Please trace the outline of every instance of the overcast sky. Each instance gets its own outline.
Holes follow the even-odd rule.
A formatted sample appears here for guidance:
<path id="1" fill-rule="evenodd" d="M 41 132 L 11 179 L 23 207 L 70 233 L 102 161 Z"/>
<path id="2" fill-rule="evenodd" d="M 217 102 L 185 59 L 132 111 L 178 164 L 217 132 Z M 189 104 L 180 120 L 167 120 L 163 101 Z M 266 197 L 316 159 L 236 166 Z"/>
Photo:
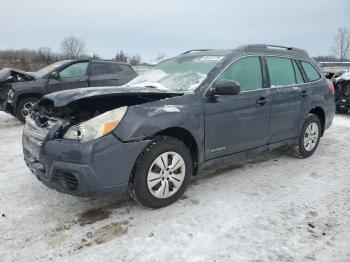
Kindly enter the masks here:
<path id="1" fill-rule="evenodd" d="M 241 44 L 254 43 L 267 43 L 306 48 L 312 56 L 330 54 L 337 28 L 343 26 L 350 28 L 350 0 L 286 0 L 282 1 L 272 0 L 242 0 L 238 1 L 222 0 L 203 1 L 187 0 L 148 0 L 144 1 L 126 0 L 14 0 L 7 1 L 0 0 L 0 26 L 1 30 L 0 39 L 0 49 L 17 48 L 36 48 L 42 46 L 51 47 L 53 51 L 59 51 L 61 42 L 64 37 L 72 35 L 85 40 L 87 52 L 91 54 L 94 52 L 107 59 L 112 58 L 118 50 L 123 50 L 130 54 L 138 53 L 147 61 L 155 57 L 161 52 L 171 56 L 189 49 L 202 48 L 233 48 Z"/>

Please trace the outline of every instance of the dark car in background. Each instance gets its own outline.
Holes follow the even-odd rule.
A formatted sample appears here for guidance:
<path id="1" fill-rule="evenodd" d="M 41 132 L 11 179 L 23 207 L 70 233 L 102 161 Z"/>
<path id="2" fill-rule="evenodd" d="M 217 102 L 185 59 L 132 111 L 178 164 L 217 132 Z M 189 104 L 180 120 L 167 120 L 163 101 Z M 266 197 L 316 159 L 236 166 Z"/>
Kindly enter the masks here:
<path id="1" fill-rule="evenodd" d="M 27 119 L 23 134 L 23 149 L 25 162 L 38 179 L 49 187 L 68 194 L 86 196 L 104 192 L 124 192 L 129 190 L 130 194 L 138 203 L 151 208 L 158 208 L 174 203 L 184 192 L 192 175 L 197 175 L 203 170 L 236 164 L 265 151 L 283 147 L 291 149 L 294 154 L 301 158 L 309 157 L 315 152 L 321 137 L 331 124 L 335 113 L 334 86 L 326 80 L 316 62 L 303 49 L 258 45 L 250 45 L 230 50 L 194 50 L 161 62 L 148 72 L 139 76 L 122 87 L 94 88 L 90 91 L 82 89 L 62 91 L 47 95 L 41 99 Z"/>
<path id="2" fill-rule="evenodd" d="M 332 80 L 335 87 L 335 93 L 336 111 L 337 113 L 344 114 L 348 113 L 350 109 L 350 70 L 347 70 Z"/>
<path id="3" fill-rule="evenodd" d="M 15 69 L 7 68 L 0 70 L 0 109 L 9 113 L 17 117 L 20 121 L 25 122 L 25 118 L 30 112 L 34 104 L 42 97 L 47 94 L 59 91 L 78 88 L 83 88 L 105 86 L 117 86 L 125 84 L 137 76 L 137 74 L 129 64 L 112 61 L 100 60 L 81 59 L 79 60 L 66 60 L 57 62 L 33 73 L 29 73 Z"/>

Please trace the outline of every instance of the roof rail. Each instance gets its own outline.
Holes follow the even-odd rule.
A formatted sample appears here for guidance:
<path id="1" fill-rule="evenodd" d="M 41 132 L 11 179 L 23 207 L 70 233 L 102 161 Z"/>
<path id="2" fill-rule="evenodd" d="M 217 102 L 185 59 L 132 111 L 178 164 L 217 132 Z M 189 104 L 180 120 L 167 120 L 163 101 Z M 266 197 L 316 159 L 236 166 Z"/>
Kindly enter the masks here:
<path id="1" fill-rule="evenodd" d="M 193 50 L 189 50 L 181 54 L 182 55 L 194 52 L 199 52 L 213 50 L 211 49 L 191 49 Z"/>
<path id="2" fill-rule="evenodd" d="M 258 44 L 253 44 L 251 45 L 246 45 L 238 47 L 236 50 L 253 51 L 262 51 L 272 49 L 279 49 L 287 51 L 291 51 L 295 53 L 303 54 L 308 56 L 308 53 L 303 49 L 293 47 L 289 47 L 276 45 Z"/>

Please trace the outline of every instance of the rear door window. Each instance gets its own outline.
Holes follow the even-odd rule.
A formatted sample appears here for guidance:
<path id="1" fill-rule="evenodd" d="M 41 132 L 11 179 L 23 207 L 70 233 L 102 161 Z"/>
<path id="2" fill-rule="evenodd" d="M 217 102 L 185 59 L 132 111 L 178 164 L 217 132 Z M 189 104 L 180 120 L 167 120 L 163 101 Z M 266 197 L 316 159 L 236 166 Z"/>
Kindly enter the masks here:
<path id="1" fill-rule="evenodd" d="M 92 63 L 90 67 L 92 77 L 93 76 L 99 76 L 111 74 L 111 70 L 108 64 L 100 63 Z"/>
<path id="2" fill-rule="evenodd" d="M 250 57 L 244 57 L 239 59 L 230 65 L 222 74 L 216 81 L 227 80 L 234 80 L 240 83 L 241 91 L 249 91 L 253 90 L 262 89 L 262 72 L 261 67 L 260 58 L 256 56 Z"/>
<path id="3" fill-rule="evenodd" d="M 123 70 L 121 69 L 120 65 L 116 64 L 111 64 L 113 63 L 109 64 L 110 68 L 111 68 L 111 72 L 112 74 L 116 74 L 121 71 Z"/>
<path id="4" fill-rule="evenodd" d="M 320 79 L 321 77 L 317 70 L 316 70 L 314 66 L 307 62 L 303 61 L 301 61 L 302 66 L 304 70 L 309 81 L 315 81 Z"/>
<path id="5" fill-rule="evenodd" d="M 278 57 L 266 57 L 266 60 L 268 68 L 270 80 L 270 84 L 272 87 L 275 86 L 281 86 L 292 85 L 297 83 L 296 76 L 294 72 L 294 69 L 292 61 L 290 58 Z"/>
<path id="6" fill-rule="evenodd" d="M 96 76 L 111 75 L 116 74 L 122 70 L 118 64 L 108 63 L 92 63 L 90 66 L 91 76 Z"/>

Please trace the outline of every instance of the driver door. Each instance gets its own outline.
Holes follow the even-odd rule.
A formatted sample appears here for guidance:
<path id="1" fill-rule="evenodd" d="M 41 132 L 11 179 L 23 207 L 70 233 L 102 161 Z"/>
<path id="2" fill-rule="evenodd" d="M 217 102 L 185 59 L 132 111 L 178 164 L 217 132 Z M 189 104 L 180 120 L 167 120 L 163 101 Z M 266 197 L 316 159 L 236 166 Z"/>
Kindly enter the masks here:
<path id="1" fill-rule="evenodd" d="M 70 89 L 80 88 L 84 87 L 88 87 L 89 83 L 88 81 L 87 70 L 88 62 L 79 62 L 68 66 L 63 69 L 58 73 L 56 78 L 50 78 L 48 86 L 48 89 L 49 93 L 65 90 Z"/>
<path id="2" fill-rule="evenodd" d="M 234 80 L 240 83 L 241 91 L 238 95 L 217 95 L 205 98 L 205 156 L 206 160 L 262 146 L 267 144 L 269 137 L 270 96 L 268 88 L 263 88 L 263 76 L 261 62 L 258 56 L 241 57 L 231 64 L 216 81 L 229 80 Z"/>

